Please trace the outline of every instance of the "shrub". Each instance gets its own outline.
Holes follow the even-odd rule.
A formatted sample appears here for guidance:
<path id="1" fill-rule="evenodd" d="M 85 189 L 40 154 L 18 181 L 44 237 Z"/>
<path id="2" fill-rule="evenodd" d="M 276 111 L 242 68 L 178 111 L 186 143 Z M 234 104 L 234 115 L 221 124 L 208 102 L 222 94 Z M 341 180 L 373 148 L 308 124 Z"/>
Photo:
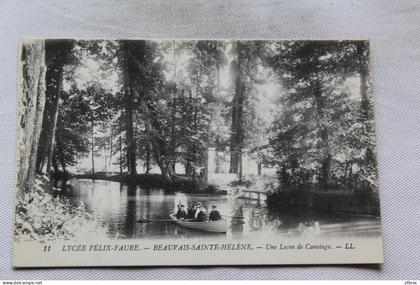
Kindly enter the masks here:
<path id="1" fill-rule="evenodd" d="M 72 205 L 68 199 L 53 196 L 50 192 L 51 187 L 46 179 L 38 178 L 35 181 L 35 187 L 28 192 L 18 194 L 17 197 L 15 223 L 15 237 L 19 239 L 47 241 L 62 239 L 71 239 L 75 238 L 82 239 L 86 239 L 93 236 L 97 237 L 102 236 L 106 236 L 106 229 L 89 213 L 85 211 L 84 204 Z"/>

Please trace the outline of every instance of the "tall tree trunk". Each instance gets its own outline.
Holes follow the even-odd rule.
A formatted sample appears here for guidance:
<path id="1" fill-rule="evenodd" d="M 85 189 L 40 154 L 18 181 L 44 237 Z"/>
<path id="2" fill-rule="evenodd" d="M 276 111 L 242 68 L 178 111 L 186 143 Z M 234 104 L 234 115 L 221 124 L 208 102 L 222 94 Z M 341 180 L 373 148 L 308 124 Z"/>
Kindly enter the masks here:
<path id="1" fill-rule="evenodd" d="M 67 40 L 45 40 L 45 61 L 47 66 L 46 75 L 46 101 L 43 115 L 42 128 L 41 134 L 39 140 L 39 145 L 36 163 L 36 169 L 39 174 L 43 171 L 43 167 L 47 162 L 47 173 L 51 174 L 51 161 L 54 148 L 55 132 L 62 88 L 64 66 L 69 63 L 69 62 L 72 57 L 72 51 L 75 41 Z"/>
<path id="2" fill-rule="evenodd" d="M 62 171 L 65 173 L 67 173 L 66 164 L 63 158 L 64 157 L 60 157 L 60 164 L 62 168 Z"/>
<path id="3" fill-rule="evenodd" d="M 198 157 L 198 152 L 196 142 L 195 140 L 193 143 L 192 149 L 193 159 L 193 165 L 191 169 L 192 175 L 193 173 L 193 178 L 192 176 L 193 181 L 196 181 L 196 168 Z M 194 101 L 194 115 L 193 119 L 194 125 L 194 136 L 197 136 L 198 128 L 198 121 L 197 106 L 196 108 L 197 101 Z"/>
<path id="4" fill-rule="evenodd" d="M 364 41 L 356 42 L 356 47 L 357 53 L 359 58 L 358 71 L 360 78 L 360 85 L 361 105 L 362 113 L 366 121 L 372 119 L 371 109 L 368 91 L 369 61 L 369 48 Z"/>
<path id="5" fill-rule="evenodd" d="M 107 167 L 108 166 L 107 163 L 107 154 L 106 149 L 106 145 L 105 143 L 103 147 L 104 155 L 104 169 L 105 173 L 108 172 Z"/>
<path id="6" fill-rule="evenodd" d="M 152 102 L 150 102 L 146 90 L 149 90 L 150 86 L 142 80 L 143 76 L 148 77 L 146 73 L 146 67 L 150 64 L 146 59 L 148 51 L 148 43 L 145 41 L 121 41 L 120 45 L 122 57 L 122 61 L 124 68 L 125 86 L 130 90 L 125 90 L 125 99 L 127 138 L 127 154 L 129 160 L 127 163 L 130 168 L 129 174 L 136 174 L 136 150 L 135 143 L 132 132 L 133 120 L 134 88 L 138 95 L 136 104 L 140 104 L 140 109 L 144 112 L 145 120 L 145 124 L 149 124 L 151 133 L 149 133 L 154 159 L 160 168 L 163 176 L 170 183 L 175 176 L 172 168 L 168 150 L 167 142 L 163 140 L 160 136 L 163 132 L 162 128 L 158 119 L 157 112 L 154 107 Z"/>
<path id="7" fill-rule="evenodd" d="M 215 90 L 216 92 L 215 97 L 217 101 L 217 105 L 218 104 L 223 106 L 223 102 L 221 100 L 221 74 L 222 64 L 219 59 L 216 62 L 216 70 L 215 83 L 216 87 Z M 219 133 L 216 134 L 215 146 L 216 152 L 222 151 L 221 150 L 221 146 L 220 142 Z M 220 163 L 218 159 L 217 158 L 216 167 L 216 171 L 219 172 L 220 170 Z M 217 54 L 220 55 L 219 47 L 220 43 L 218 42 L 217 41 L 216 46 Z"/>
<path id="8" fill-rule="evenodd" d="M 175 168 L 176 154 L 175 155 L 176 147 L 176 109 L 177 91 L 178 93 L 177 87 L 175 82 L 173 88 L 172 93 L 173 95 L 171 107 L 171 138 L 170 145 L 171 159 L 170 157 L 172 170 L 175 172 Z M 178 81 L 177 80 L 177 59 L 178 59 L 176 51 L 177 51 L 177 45 L 176 41 L 173 41 L 173 62 L 174 82 Z"/>
<path id="9" fill-rule="evenodd" d="M 91 124 L 91 158 L 92 170 L 92 174 L 95 174 L 95 163 L 94 156 L 95 158 L 94 145 L 95 147 L 94 138 L 94 121 L 92 117 Z"/>
<path id="10" fill-rule="evenodd" d="M 173 99 L 171 109 L 171 139 L 170 143 L 171 159 L 171 166 L 175 172 L 176 154 L 176 145 L 177 141 L 176 134 L 176 94 L 176 87 L 173 92 Z"/>
<path id="11" fill-rule="evenodd" d="M 149 138 L 148 137 L 146 143 L 145 148 L 145 174 L 149 174 L 149 172 L 151 169 L 151 146 L 149 140 Z M 150 124 L 145 122 L 145 132 L 147 136 L 149 136 L 150 132 Z"/>
<path id="12" fill-rule="evenodd" d="M 126 125 L 127 131 L 126 129 L 127 151 L 127 162 L 128 170 L 130 175 L 137 175 L 136 164 L 136 144 L 134 136 L 134 117 L 133 113 L 134 95 L 134 91 L 130 81 L 129 86 L 126 92 L 125 102 L 126 104 L 125 109 L 126 107 Z"/>
<path id="13" fill-rule="evenodd" d="M 151 153 L 150 144 L 148 141 L 146 144 L 146 149 L 145 166 L 145 174 L 149 174 L 149 173 L 151 169 Z"/>
<path id="14" fill-rule="evenodd" d="M 46 99 L 42 122 L 42 129 L 39 140 L 39 147 L 36 162 L 36 171 L 41 174 L 46 163 L 46 172 L 49 176 L 51 172 L 51 161 L 54 148 L 55 132 L 57 121 L 63 77 L 63 66 L 61 63 L 51 62 L 47 65 L 46 78 L 47 83 L 46 88 Z"/>
<path id="15" fill-rule="evenodd" d="M 36 172 L 39 174 L 43 173 L 43 172 L 45 165 L 48 149 L 47 140 L 47 136 L 49 128 L 50 121 L 49 117 L 49 113 L 51 102 L 46 98 L 45 106 L 43 115 L 42 120 L 42 128 L 41 133 L 39 139 L 39 146 L 36 161 Z"/>
<path id="16" fill-rule="evenodd" d="M 165 142 L 151 135 L 150 137 L 152 149 L 154 159 L 161 171 L 161 173 L 166 182 L 170 183 L 173 182 L 176 177 L 176 175 L 171 165 L 171 160 L 164 156 L 162 150 L 165 146 Z M 141 109 L 145 116 L 145 124 L 148 125 L 148 129 L 153 133 L 162 133 L 160 123 L 157 118 L 156 112 L 154 108 L 152 103 L 149 102 L 147 98 L 143 98 L 140 103 Z"/>
<path id="17" fill-rule="evenodd" d="M 119 143 L 119 149 L 120 157 L 119 162 L 120 172 L 120 176 L 123 172 L 123 156 L 122 152 L 123 154 L 122 145 L 122 134 L 120 134 Z"/>
<path id="18" fill-rule="evenodd" d="M 262 175 L 262 163 L 260 162 L 258 162 L 257 169 L 258 167 L 258 172 L 257 172 L 259 176 Z"/>
<path id="19" fill-rule="evenodd" d="M 352 182 L 353 176 L 353 163 L 350 163 L 349 170 L 349 177 L 348 182 L 349 180 L 348 184 L 350 189 L 354 188 L 353 187 L 353 180 Z"/>
<path id="20" fill-rule="evenodd" d="M 361 102 L 362 116 L 366 125 L 366 129 L 369 142 L 366 148 L 365 161 L 367 172 L 365 175 L 370 175 L 367 173 L 372 173 L 376 175 L 377 169 L 377 165 L 376 154 L 374 150 L 374 125 L 372 109 L 369 96 L 369 88 L 368 84 L 369 80 L 369 70 L 367 65 L 361 65 L 359 70 L 360 80 L 360 92 L 362 100 Z"/>
<path id="21" fill-rule="evenodd" d="M 324 104 L 325 99 L 322 93 L 322 86 L 321 81 L 317 80 L 312 83 L 313 93 L 315 100 L 317 116 L 318 116 L 317 120 L 318 126 L 320 129 L 320 136 L 322 144 L 322 154 L 321 172 L 319 182 L 321 188 L 325 189 L 330 184 L 331 178 L 331 166 L 332 158 L 330 148 L 329 136 L 328 132 L 327 127 L 322 124 L 324 116 Z"/>
<path id="22" fill-rule="evenodd" d="M 113 130 L 111 129 L 109 140 L 110 144 L 110 152 L 109 156 L 108 167 L 111 168 L 112 159 L 113 155 Z"/>
<path id="23" fill-rule="evenodd" d="M 51 162 L 53 168 L 55 173 L 58 173 L 59 171 L 59 169 L 57 161 L 54 157 Z"/>
<path id="24" fill-rule="evenodd" d="M 235 91 L 232 104 L 232 114 L 231 137 L 231 146 L 230 173 L 239 173 L 239 168 L 241 153 L 241 151 L 244 146 L 245 131 L 244 126 L 244 116 L 243 112 L 245 95 L 245 88 L 242 77 L 243 73 L 241 69 L 242 65 L 241 44 L 237 42 L 236 51 L 236 58 L 233 67 L 234 73 Z"/>
<path id="25" fill-rule="evenodd" d="M 58 77 L 59 82 L 56 84 L 58 85 L 55 94 L 52 96 L 55 96 L 54 99 L 51 112 L 51 120 L 48 132 L 47 141 L 48 141 L 47 162 L 47 173 L 49 177 L 51 174 L 51 164 L 53 156 L 54 147 L 55 139 L 55 135 L 57 122 L 59 107 L 61 99 L 61 94 L 63 79 L 63 68 L 61 67 L 58 72 L 59 72 Z"/>
<path id="26" fill-rule="evenodd" d="M 52 161 L 53 161 L 58 159 L 62 168 L 63 172 L 66 172 L 66 163 L 64 158 L 63 141 L 62 135 L 63 129 L 62 123 L 61 120 L 57 120 L 57 128 L 55 140 L 56 147 L 55 147 L 53 156 Z M 58 166 L 54 168 L 55 172 L 57 172 Z"/>
<path id="27" fill-rule="evenodd" d="M 103 148 L 104 158 L 104 172 L 107 173 L 107 142 L 107 138 L 108 140 L 106 126 L 107 125 L 103 124 L 102 127 L 104 134 Z"/>
<path id="28" fill-rule="evenodd" d="M 45 73 L 46 69 L 45 62 L 45 42 L 42 40 L 34 40 L 34 41 L 22 43 L 21 52 L 20 81 L 20 87 L 18 117 L 19 122 L 17 135 L 18 149 L 18 155 L 17 159 L 18 163 L 17 186 L 19 190 L 31 190 L 33 186 L 36 167 L 36 158 L 38 150 L 38 145 L 45 102 Z"/>
<path id="29" fill-rule="evenodd" d="M 216 158 L 215 173 L 220 173 L 221 171 L 221 164 L 220 157 L 218 155 L 219 152 L 221 147 L 220 146 L 220 142 L 219 135 L 216 135 L 215 145 L 216 144 L 215 150 L 216 154 Z"/>
<path id="30" fill-rule="evenodd" d="M 221 65 L 218 61 L 216 64 L 216 97 L 219 98 L 221 97 Z"/>
<path id="31" fill-rule="evenodd" d="M 154 139 L 152 141 L 152 146 L 153 150 L 154 158 L 161 171 L 161 173 L 166 182 L 171 183 L 172 183 L 176 175 L 172 167 L 171 161 L 166 158 L 165 157 L 162 153 L 162 146 L 163 148 L 162 142 L 161 142 Z"/>
<path id="32" fill-rule="evenodd" d="M 219 59 L 220 54 L 219 47 L 220 44 L 217 40 L 216 45 L 216 54 L 218 55 L 218 59 L 216 62 L 216 72 L 215 77 L 216 93 L 215 97 L 218 105 L 222 104 L 220 100 L 221 96 L 221 71 L 222 65 Z M 216 160 L 215 173 L 220 173 L 221 171 L 220 159 L 217 154 L 220 150 L 221 152 L 221 145 L 219 135 L 219 130 L 217 130 L 217 132 L 215 142 Z"/>
<path id="33" fill-rule="evenodd" d="M 36 171 L 36 165 L 38 153 L 39 144 L 39 140 L 41 135 L 43 116 L 46 98 L 46 93 L 45 95 L 46 87 L 45 77 L 46 71 L 46 67 L 43 62 L 41 65 L 42 72 L 41 70 L 40 78 L 38 84 L 38 90 L 36 108 L 36 117 L 34 121 L 34 134 L 28 170 L 27 186 L 33 185 L 35 177 Z"/>
<path id="34" fill-rule="evenodd" d="M 191 175 L 192 174 L 191 167 L 192 169 L 191 164 L 189 161 L 188 161 L 187 161 L 184 166 L 186 176 L 187 175 Z"/>
<path id="35" fill-rule="evenodd" d="M 366 66 L 362 66 L 359 70 L 360 80 L 360 89 L 361 99 L 362 97 L 361 105 L 365 121 L 366 120 L 370 120 L 372 116 L 371 116 L 369 99 L 368 96 L 368 83 L 367 85 L 368 77 L 368 71 Z"/>
<path id="36" fill-rule="evenodd" d="M 155 158 L 157 161 L 157 163 L 161 171 L 161 173 L 165 181 L 169 183 L 172 183 L 175 176 L 175 172 L 173 170 L 171 163 L 167 161 L 161 157 L 159 161 L 159 152 L 158 148 L 159 148 L 155 143 L 154 145 L 154 149 Z"/>

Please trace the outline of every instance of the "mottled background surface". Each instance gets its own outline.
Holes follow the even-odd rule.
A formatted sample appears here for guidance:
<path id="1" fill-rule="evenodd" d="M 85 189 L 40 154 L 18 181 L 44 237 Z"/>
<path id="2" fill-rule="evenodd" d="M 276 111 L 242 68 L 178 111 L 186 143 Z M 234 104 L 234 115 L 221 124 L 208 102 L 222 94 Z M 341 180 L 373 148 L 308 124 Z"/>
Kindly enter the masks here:
<path id="1" fill-rule="evenodd" d="M 410 279 L 420 278 L 420 228 L 418 220 L 420 212 L 420 1 L 343 0 L 329 1 L 288 0 L 284 1 L 263 0 L 246 1 L 242 0 L 184 1 L 156 0 L 152 1 L 50 0 L 43 1 L 1 0 L 0 5 L 0 64 L 0 121 L 2 129 L 0 145 L 0 210 L 1 214 L 0 279 L 227 279 Z M 285 38 L 313 39 L 366 38 L 371 39 L 376 121 L 379 157 L 379 168 L 385 250 L 385 263 L 382 267 L 350 266 L 209 267 L 205 268 L 174 267 L 170 268 L 99 268 L 12 270 L 11 257 L 15 164 L 15 121 L 17 85 L 17 39 L 22 37 L 133 38 Z"/>

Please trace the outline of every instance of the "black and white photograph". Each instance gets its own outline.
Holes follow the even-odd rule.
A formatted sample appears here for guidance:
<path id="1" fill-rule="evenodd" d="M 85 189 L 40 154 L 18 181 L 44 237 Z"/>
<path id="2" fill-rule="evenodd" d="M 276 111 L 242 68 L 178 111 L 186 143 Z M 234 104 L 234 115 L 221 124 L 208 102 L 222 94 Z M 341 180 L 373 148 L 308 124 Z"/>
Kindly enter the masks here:
<path id="1" fill-rule="evenodd" d="M 19 44 L 19 89 L 17 113 L 17 156 L 14 243 L 14 266 L 166 265 L 360 263 L 382 263 L 382 242 L 369 40 L 223 40 L 201 39 L 194 40 L 94 39 L 24 39 Z M 28 248 L 32 250 L 33 258 L 27 259 Z M 182 251 L 182 261 L 175 260 Z"/>

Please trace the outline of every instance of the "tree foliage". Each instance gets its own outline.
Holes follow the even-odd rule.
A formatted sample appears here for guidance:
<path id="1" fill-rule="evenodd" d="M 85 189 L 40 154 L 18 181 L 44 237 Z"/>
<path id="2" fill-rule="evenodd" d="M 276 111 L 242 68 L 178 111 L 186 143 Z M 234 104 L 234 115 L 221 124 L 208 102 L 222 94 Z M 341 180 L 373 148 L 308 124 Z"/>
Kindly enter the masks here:
<path id="1" fill-rule="evenodd" d="M 244 148 L 259 165 L 278 167 L 280 181 L 284 187 L 329 189 L 335 187 L 372 189 L 376 187 L 376 165 L 373 116 L 369 72 L 369 47 L 362 41 L 185 41 L 53 41 L 46 44 L 47 74 L 47 100 L 41 138 L 49 140 L 53 129 L 55 141 L 52 163 L 56 171 L 76 164 L 81 157 L 90 153 L 94 172 L 95 158 L 104 157 L 105 170 L 115 162 L 123 172 L 134 175 L 141 171 L 148 172 L 156 166 L 168 182 L 177 179 L 175 164 L 185 166 L 185 173 L 194 177 L 205 164 L 207 147 L 215 147 L 217 152 L 230 150 L 230 172 L 241 173 L 241 153 Z M 49 147 L 43 147 L 38 154 L 39 170 L 48 155 Z M 94 75 L 85 75 L 90 65 L 97 66 Z M 117 77 L 116 82 L 110 85 L 111 77 Z M 63 91 L 63 83 L 71 86 Z M 55 124 L 53 114 L 58 114 Z"/>
<path id="2" fill-rule="evenodd" d="M 336 186 L 355 188 L 375 188 L 376 168 L 372 159 L 365 159 L 370 150 L 374 149 L 373 142 L 369 125 L 373 123 L 366 120 L 366 114 L 371 112 L 367 106 L 371 106 L 370 98 L 363 94 L 352 94 L 348 86 L 348 80 L 354 79 L 356 73 L 361 70 L 368 72 L 368 59 L 366 55 L 367 47 L 361 48 L 365 42 L 331 42 L 313 41 L 297 42 L 291 41 L 276 44 L 267 62 L 278 75 L 282 83 L 288 90 L 286 95 L 282 99 L 283 111 L 273 125 L 273 136 L 271 141 L 273 145 L 280 168 L 279 178 L 285 187 L 320 187 L 324 189 Z M 363 75 L 358 74 L 362 81 L 368 79 Z M 362 87 L 367 82 L 361 82 Z"/>

